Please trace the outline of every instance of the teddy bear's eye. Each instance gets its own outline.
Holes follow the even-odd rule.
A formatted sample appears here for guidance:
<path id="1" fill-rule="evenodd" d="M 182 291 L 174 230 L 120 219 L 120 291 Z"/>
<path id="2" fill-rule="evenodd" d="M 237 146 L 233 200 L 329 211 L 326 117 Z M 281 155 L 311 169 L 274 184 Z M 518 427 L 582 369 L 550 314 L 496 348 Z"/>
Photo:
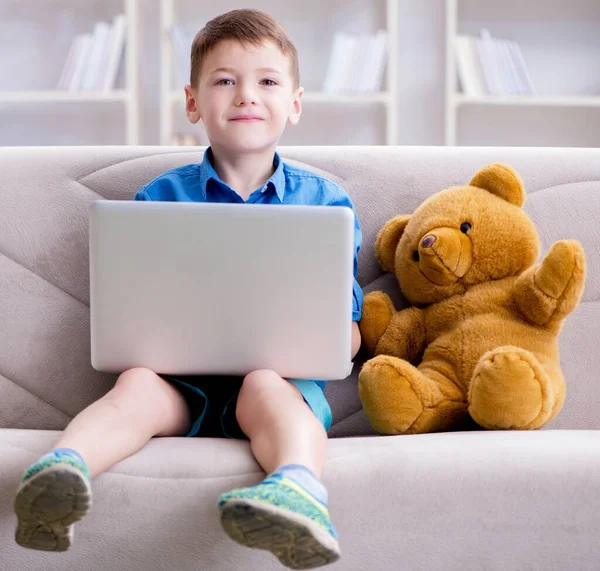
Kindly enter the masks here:
<path id="1" fill-rule="evenodd" d="M 415 250 L 412 255 L 413 260 L 416 262 L 418 262 L 420 258 L 418 250 Z"/>
<path id="2" fill-rule="evenodd" d="M 460 231 L 465 234 L 469 233 L 468 232 L 472 227 L 470 223 L 466 222 L 463 222 L 460 227 Z"/>

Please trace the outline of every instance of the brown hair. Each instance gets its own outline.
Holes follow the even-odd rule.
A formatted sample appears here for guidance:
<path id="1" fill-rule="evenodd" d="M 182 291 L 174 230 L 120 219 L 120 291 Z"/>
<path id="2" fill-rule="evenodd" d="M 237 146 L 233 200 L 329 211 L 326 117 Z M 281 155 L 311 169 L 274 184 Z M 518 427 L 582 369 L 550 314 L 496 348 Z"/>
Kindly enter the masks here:
<path id="1" fill-rule="evenodd" d="M 295 89 L 299 86 L 299 68 L 297 51 L 285 29 L 272 17 L 260 11 L 251 9 L 240 9 L 230 11 L 211 20 L 197 33 L 192 44 L 190 80 L 192 87 L 196 87 L 199 79 L 202 61 L 206 54 L 220 42 L 227 40 L 231 40 L 258 45 L 262 44 L 265 40 L 271 41 L 277 45 L 283 54 L 290 57 L 291 63 L 291 73 Z"/>

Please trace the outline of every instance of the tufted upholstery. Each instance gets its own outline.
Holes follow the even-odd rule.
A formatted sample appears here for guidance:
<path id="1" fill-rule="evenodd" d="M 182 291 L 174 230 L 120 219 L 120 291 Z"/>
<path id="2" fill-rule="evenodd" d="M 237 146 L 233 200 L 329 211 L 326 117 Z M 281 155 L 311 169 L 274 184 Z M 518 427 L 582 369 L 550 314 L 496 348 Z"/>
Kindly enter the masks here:
<path id="1" fill-rule="evenodd" d="M 355 204 L 365 237 L 359 260 L 359 281 L 366 291 L 383 289 L 402 305 L 393 277 L 380 272 L 373 255 L 374 238 L 385 220 L 398 213 L 411 213 L 424 198 L 452 184 L 465 184 L 484 163 L 501 161 L 511 164 L 523 177 L 528 195 L 526 210 L 540 231 L 543 253 L 555 239 L 578 238 L 587 252 L 589 274 L 582 304 L 568 319 L 560 337 L 561 359 L 567 382 L 567 402 L 551 429 L 531 434 L 469 432 L 408 437 L 337 438 L 331 441 L 325 479 L 331 490 L 331 508 L 342 539 L 343 561 L 331 569 L 525 569 L 534 559 L 542 569 L 600 569 L 600 551 L 597 545 L 600 456 L 600 405 L 598 336 L 600 332 L 600 149 L 364 147 L 291 147 L 281 149 L 283 158 L 323 173 L 344 186 Z M 19 571 L 33 568 L 56 569 L 279 569 L 278 564 L 263 555 L 233 547 L 215 525 L 218 492 L 259 479 L 260 471 L 243 442 L 158 439 L 99 478 L 95 484 L 97 506 L 77 530 L 76 549 L 60 557 L 21 551 L 12 543 L 12 498 L 22 469 L 51 446 L 69 419 L 108 390 L 115 378 L 92 370 L 89 360 L 88 205 L 99 198 L 128 200 L 144 184 L 169 168 L 201 160 L 202 149 L 144 147 L 0 148 L 0 430 L 0 569 Z M 334 414 L 333 437 L 370 435 L 357 394 L 358 358 L 353 376 L 326 386 Z"/>

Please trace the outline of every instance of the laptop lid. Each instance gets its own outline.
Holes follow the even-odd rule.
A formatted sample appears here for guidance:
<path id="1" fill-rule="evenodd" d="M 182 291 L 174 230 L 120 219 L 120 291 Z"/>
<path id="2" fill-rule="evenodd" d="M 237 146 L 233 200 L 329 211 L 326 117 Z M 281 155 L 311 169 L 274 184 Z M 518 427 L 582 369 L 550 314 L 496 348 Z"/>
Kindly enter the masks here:
<path id="1" fill-rule="evenodd" d="M 351 371 L 351 345 L 354 213 L 346 207 L 122 201 L 98 201 L 90 208 L 90 286 L 92 366 L 100 371 L 119 372 L 142 365 L 162 374 L 244 375 L 256 369 L 272 369 L 285 378 L 344 379 Z"/>

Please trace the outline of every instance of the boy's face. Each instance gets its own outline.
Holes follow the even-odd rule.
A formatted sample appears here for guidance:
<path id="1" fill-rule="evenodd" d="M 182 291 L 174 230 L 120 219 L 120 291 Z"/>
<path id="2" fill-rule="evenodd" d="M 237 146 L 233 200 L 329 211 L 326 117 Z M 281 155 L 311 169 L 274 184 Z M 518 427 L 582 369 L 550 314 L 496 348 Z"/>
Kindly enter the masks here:
<path id="1" fill-rule="evenodd" d="M 290 61 L 274 43 L 267 41 L 259 46 L 231 41 L 223 41 L 216 45 L 204 58 L 197 86 L 186 86 L 186 113 L 192 124 L 202 120 L 212 146 L 235 152 L 252 152 L 275 148 L 287 123 L 295 125 L 300 117 L 302 88 L 294 88 Z"/>

